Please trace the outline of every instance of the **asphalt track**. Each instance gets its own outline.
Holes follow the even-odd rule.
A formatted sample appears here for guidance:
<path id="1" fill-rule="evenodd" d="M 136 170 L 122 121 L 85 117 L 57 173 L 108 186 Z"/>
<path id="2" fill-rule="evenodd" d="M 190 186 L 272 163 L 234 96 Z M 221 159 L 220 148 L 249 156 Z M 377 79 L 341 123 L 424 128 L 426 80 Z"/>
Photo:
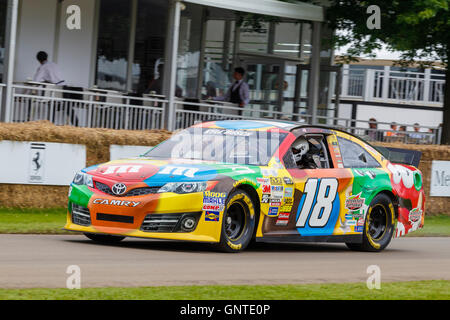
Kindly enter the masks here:
<path id="1" fill-rule="evenodd" d="M 381 281 L 404 281 L 442 279 L 450 280 L 450 238 L 408 238 L 394 239 L 388 249 L 380 253 L 353 252 L 348 250 L 344 244 L 258 244 L 240 254 L 227 254 L 213 251 L 209 245 L 199 244 L 133 239 L 128 239 L 117 245 L 101 245 L 92 243 L 83 236 L 73 235 L 68 236 L 44 235 L 0 235 L 0 288 L 25 288 L 42 287 L 48 288 L 65 287 L 67 278 L 66 270 L 69 265 L 78 265 L 81 269 L 81 287 L 131 286 L 188 285 L 221 284 L 281 284 L 353 282 L 366 282 L 368 277 L 367 270 L 368 265 L 377 265 L 381 268 Z"/>

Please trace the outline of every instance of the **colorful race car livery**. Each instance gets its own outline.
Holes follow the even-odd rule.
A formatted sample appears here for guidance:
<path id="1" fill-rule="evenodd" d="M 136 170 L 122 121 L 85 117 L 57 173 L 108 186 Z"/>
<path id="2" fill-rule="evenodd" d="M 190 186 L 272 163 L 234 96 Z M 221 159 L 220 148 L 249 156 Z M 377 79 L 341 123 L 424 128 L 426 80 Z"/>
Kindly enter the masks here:
<path id="1" fill-rule="evenodd" d="M 66 229 L 85 233 L 92 240 L 102 242 L 116 242 L 128 237 L 136 237 L 196 241 L 215 243 L 221 249 L 228 252 L 237 252 L 246 248 L 251 241 L 272 242 L 297 242 L 305 241 L 328 242 L 343 242 L 353 250 L 378 251 L 385 249 L 393 237 L 402 236 L 423 226 L 425 201 L 421 171 L 410 165 L 392 163 L 372 146 L 355 136 L 330 128 L 273 121 L 217 121 L 199 124 L 177 133 L 139 158 L 113 161 L 84 169 L 77 174 L 70 188 Z"/>

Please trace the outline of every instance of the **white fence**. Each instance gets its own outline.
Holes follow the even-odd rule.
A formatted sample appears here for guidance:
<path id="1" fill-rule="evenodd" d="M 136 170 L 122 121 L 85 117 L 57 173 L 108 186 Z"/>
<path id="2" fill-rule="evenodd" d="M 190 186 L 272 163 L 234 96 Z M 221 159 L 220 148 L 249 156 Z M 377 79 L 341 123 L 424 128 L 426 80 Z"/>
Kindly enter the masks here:
<path id="1" fill-rule="evenodd" d="M 136 130 L 163 129 L 169 102 L 164 97 L 139 97 L 113 93 L 92 92 L 92 90 L 64 90 L 52 87 L 37 87 L 21 85 L 13 85 L 13 106 L 10 116 L 10 122 L 21 122 L 41 120 L 47 120 L 59 125 L 71 125 L 83 127 L 91 127 Z M 210 101 L 199 103 L 189 102 L 179 99 L 175 100 L 175 129 L 182 129 L 199 122 L 217 120 L 270 120 L 274 119 L 287 121 L 299 124 L 310 124 L 313 117 L 305 112 L 293 113 L 268 110 L 260 110 L 261 106 L 257 105 L 241 108 L 232 104 Z M 377 123 L 385 129 L 370 128 L 369 121 L 344 118 L 335 118 L 319 115 L 317 119 L 320 124 L 341 129 L 363 137 L 371 141 L 379 141 L 413 143 L 440 143 L 440 128 L 421 126 L 417 132 L 410 124 L 398 124 L 398 130 L 387 129 L 391 123 Z"/>
<path id="2" fill-rule="evenodd" d="M 414 103 L 423 105 L 442 106 L 444 96 L 445 74 L 433 74 L 428 68 L 424 73 L 416 72 L 407 72 L 393 71 L 389 69 L 380 70 L 370 69 L 352 69 L 344 68 L 342 83 L 342 98 L 359 98 L 365 101 L 381 101 L 395 103 Z"/>
<path id="3" fill-rule="evenodd" d="M 13 85 L 13 105 L 10 122 L 21 122 L 41 120 L 47 120 L 59 125 L 71 125 L 83 127 L 91 127 L 134 130 L 157 129 L 163 127 L 164 115 L 168 101 L 164 99 L 147 98 L 88 91 L 77 91 L 18 85 Z"/>

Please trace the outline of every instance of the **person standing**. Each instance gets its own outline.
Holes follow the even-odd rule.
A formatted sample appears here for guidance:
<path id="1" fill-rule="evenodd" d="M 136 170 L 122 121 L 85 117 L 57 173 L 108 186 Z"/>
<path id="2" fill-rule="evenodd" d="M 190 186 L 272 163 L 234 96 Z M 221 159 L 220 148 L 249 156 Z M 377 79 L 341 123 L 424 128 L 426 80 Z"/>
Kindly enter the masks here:
<path id="1" fill-rule="evenodd" d="M 40 82 L 51 83 L 57 85 L 63 85 L 65 82 L 60 75 L 59 69 L 55 63 L 48 61 L 48 55 L 45 51 L 41 51 L 37 53 L 36 57 L 40 64 L 33 78 L 33 81 Z"/>
<path id="2" fill-rule="evenodd" d="M 229 89 L 224 97 L 217 97 L 213 99 L 216 101 L 225 101 L 236 104 L 242 108 L 249 104 L 250 100 L 249 93 L 249 88 L 248 84 L 244 81 L 245 71 L 242 67 L 239 67 L 234 69 L 233 77 L 235 81 Z M 240 110 L 238 115 L 242 115 L 242 110 Z"/>

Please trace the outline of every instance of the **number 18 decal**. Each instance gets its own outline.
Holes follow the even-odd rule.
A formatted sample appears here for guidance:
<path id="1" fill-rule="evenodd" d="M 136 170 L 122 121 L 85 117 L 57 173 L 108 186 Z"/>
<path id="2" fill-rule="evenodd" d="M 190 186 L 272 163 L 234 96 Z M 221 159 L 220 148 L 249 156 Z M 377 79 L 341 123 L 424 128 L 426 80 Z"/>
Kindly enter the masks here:
<path id="1" fill-rule="evenodd" d="M 309 226 L 319 228 L 324 227 L 327 223 L 330 217 L 333 207 L 333 203 L 337 195 L 338 184 L 338 180 L 334 178 L 322 178 L 324 179 L 311 178 L 305 183 L 304 194 L 301 202 L 303 203 L 296 225 L 299 228 L 305 227 L 307 221 L 309 216 Z"/>

